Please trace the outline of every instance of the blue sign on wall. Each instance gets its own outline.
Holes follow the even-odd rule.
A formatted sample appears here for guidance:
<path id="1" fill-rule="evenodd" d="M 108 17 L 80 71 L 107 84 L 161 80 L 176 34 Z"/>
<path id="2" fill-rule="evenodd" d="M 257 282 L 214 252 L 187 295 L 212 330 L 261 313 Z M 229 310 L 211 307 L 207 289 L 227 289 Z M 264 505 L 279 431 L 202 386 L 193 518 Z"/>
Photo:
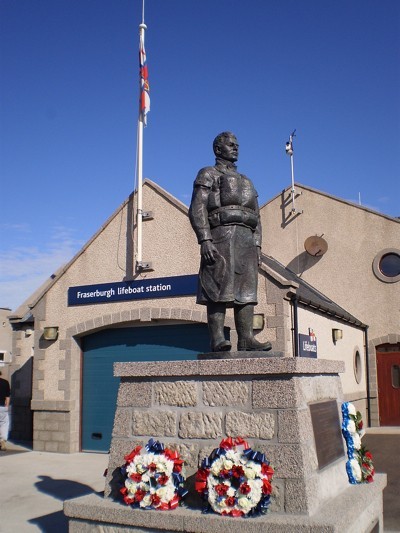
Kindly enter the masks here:
<path id="1" fill-rule="evenodd" d="M 317 358 L 317 341 L 315 335 L 309 335 L 299 334 L 299 356 L 302 357 Z"/>
<path id="2" fill-rule="evenodd" d="M 189 275 L 159 278 L 148 279 L 137 281 L 113 282 L 94 285 L 77 286 L 68 288 L 68 306 L 83 305 L 145 299 L 151 299 L 164 298 L 176 296 L 184 296 L 195 295 L 197 292 L 198 274 L 193 275 Z"/>

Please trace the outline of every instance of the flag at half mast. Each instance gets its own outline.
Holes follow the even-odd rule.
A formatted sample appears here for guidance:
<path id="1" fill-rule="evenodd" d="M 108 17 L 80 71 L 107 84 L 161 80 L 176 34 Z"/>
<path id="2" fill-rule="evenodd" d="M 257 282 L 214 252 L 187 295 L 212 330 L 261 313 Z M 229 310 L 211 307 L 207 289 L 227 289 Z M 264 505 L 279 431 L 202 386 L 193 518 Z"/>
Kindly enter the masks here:
<path id="1" fill-rule="evenodd" d="M 148 71 L 146 55 L 144 44 L 144 37 L 141 31 L 140 35 L 139 54 L 140 80 L 140 118 L 144 125 L 147 126 L 147 114 L 150 110 L 150 99 L 149 90 Z"/>

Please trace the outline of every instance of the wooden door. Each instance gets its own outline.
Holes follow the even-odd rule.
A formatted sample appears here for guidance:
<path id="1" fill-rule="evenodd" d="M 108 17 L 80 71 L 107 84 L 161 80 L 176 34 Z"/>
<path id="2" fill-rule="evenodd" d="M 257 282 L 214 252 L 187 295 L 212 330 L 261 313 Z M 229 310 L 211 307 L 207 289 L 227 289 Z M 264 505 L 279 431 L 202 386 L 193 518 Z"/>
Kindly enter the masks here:
<path id="1" fill-rule="evenodd" d="M 379 408 L 380 426 L 400 426 L 400 351 L 385 351 L 383 352 L 377 351 L 377 366 L 378 388 Z"/>

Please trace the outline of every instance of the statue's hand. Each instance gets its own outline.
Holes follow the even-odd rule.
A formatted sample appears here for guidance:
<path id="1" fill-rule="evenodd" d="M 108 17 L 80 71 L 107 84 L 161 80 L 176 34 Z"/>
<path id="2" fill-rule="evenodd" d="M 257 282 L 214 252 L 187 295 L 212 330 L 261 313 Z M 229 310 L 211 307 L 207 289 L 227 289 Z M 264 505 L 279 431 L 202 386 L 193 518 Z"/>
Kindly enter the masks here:
<path id="1" fill-rule="evenodd" d="M 215 258 L 215 254 L 217 251 L 216 247 L 214 245 L 211 240 L 206 240 L 201 243 L 201 247 L 200 251 L 202 259 L 209 265 L 215 263 L 216 259 Z"/>

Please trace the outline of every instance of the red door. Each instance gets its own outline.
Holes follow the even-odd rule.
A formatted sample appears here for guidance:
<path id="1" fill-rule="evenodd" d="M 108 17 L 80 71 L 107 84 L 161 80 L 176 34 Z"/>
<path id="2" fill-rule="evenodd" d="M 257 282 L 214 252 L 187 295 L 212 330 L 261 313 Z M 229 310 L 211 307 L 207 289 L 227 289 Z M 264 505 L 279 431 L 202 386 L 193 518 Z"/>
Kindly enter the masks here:
<path id="1" fill-rule="evenodd" d="M 377 351 L 377 366 L 378 388 L 379 408 L 380 426 L 400 426 L 400 351 L 390 351 L 390 348 L 386 347 L 386 351 Z M 396 344 L 392 350 L 396 350 Z"/>

